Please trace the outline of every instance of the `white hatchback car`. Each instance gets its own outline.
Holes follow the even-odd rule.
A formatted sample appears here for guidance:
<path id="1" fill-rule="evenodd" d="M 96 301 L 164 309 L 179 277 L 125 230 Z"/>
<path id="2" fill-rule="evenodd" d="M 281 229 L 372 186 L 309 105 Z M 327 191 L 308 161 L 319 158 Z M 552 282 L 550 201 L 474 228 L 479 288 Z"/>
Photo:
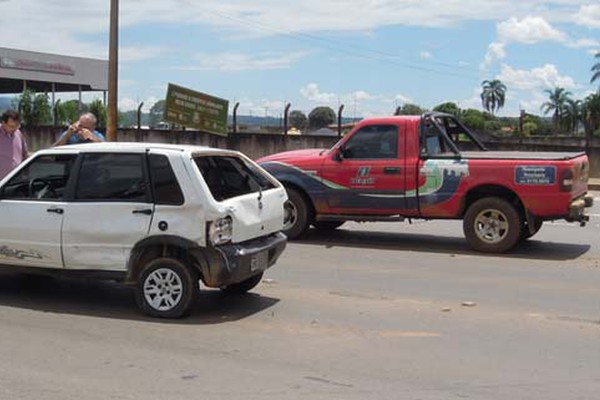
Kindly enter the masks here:
<path id="1" fill-rule="evenodd" d="M 179 317 L 188 313 L 200 280 L 208 287 L 219 288 L 228 293 L 244 293 L 260 283 L 264 271 L 275 263 L 286 246 L 286 237 L 280 232 L 284 225 L 284 205 L 288 197 L 281 183 L 239 152 L 193 146 L 138 143 L 99 143 L 67 146 L 39 151 L 0 182 L 0 267 L 47 274 L 70 273 L 92 278 L 106 278 L 136 285 L 138 306 L 147 314 L 160 317 Z"/>

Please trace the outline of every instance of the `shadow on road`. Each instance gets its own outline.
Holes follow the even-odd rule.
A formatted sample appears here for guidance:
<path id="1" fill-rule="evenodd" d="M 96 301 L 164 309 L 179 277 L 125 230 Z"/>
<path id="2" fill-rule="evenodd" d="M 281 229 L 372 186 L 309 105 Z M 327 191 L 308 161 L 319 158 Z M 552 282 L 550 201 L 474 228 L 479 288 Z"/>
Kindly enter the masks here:
<path id="1" fill-rule="evenodd" d="M 239 320 L 267 309 L 278 303 L 279 299 L 267 297 L 252 293 L 238 296 L 226 295 L 217 290 L 201 290 L 188 318 L 175 320 L 157 319 L 144 316 L 137 308 L 133 288 L 106 281 L 75 279 L 60 277 L 37 276 L 3 271 L 0 275 L 0 306 L 20 308 L 53 313 L 80 315 L 108 318 L 180 324 L 216 324 Z"/>
<path id="2" fill-rule="evenodd" d="M 562 243 L 539 241 L 531 239 L 520 246 L 505 254 L 489 254 L 477 252 L 471 249 L 464 238 L 410 233 L 383 232 L 369 231 L 359 231 L 339 229 L 331 232 L 320 232 L 311 228 L 302 240 L 295 242 L 301 244 L 321 245 L 327 248 L 336 247 L 345 247 L 405 251 L 411 251 L 427 253 L 459 254 L 468 255 L 482 255 L 494 257 L 553 260 L 558 261 L 575 259 L 588 252 L 591 246 L 587 244 Z"/>

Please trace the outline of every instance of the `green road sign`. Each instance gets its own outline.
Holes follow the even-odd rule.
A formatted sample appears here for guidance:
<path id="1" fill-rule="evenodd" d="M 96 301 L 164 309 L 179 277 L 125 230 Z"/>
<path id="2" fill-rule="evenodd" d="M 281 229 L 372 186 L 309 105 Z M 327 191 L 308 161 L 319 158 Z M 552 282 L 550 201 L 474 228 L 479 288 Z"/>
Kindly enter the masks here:
<path id="1" fill-rule="evenodd" d="M 169 83 L 167 93 L 164 118 L 168 122 L 217 134 L 227 136 L 228 132 L 227 126 L 228 106 L 228 101 L 220 98 L 215 97 Z"/>

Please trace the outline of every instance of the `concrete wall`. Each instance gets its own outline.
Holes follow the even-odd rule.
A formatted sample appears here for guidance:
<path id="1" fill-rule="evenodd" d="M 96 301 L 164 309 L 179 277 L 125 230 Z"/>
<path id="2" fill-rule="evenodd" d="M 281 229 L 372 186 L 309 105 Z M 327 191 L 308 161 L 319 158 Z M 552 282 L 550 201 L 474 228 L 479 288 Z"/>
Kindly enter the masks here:
<path id="1" fill-rule="evenodd" d="M 286 136 L 275 134 L 257 134 L 241 133 L 227 137 L 223 137 L 195 131 L 178 131 L 122 129 L 118 131 L 118 140 L 125 142 L 135 141 L 198 145 L 239 150 L 254 159 L 266 155 L 289 150 L 316 148 L 329 148 L 337 142 L 338 137 L 292 135 Z M 491 139 L 485 143 L 492 150 L 554 151 L 564 151 L 573 152 L 585 150 L 585 140 L 578 138 L 539 138 L 529 137 L 522 138 Z M 31 149 L 35 150 L 48 147 L 53 143 L 61 132 L 61 128 L 47 127 L 24 129 Z M 587 150 L 590 160 L 591 177 L 600 178 L 600 140 L 596 138 Z"/>

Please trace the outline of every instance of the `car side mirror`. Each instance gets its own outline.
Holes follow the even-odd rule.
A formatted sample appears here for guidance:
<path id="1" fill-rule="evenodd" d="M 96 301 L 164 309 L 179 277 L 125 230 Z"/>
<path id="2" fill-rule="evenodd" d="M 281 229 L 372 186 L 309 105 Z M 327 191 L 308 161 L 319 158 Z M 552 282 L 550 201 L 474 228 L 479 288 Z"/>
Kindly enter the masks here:
<path id="1" fill-rule="evenodd" d="M 338 162 L 344 161 L 342 160 L 344 159 L 346 152 L 345 154 L 345 149 L 344 147 L 340 147 L 335 153 L 333 157 L 334 160 Z"/>

